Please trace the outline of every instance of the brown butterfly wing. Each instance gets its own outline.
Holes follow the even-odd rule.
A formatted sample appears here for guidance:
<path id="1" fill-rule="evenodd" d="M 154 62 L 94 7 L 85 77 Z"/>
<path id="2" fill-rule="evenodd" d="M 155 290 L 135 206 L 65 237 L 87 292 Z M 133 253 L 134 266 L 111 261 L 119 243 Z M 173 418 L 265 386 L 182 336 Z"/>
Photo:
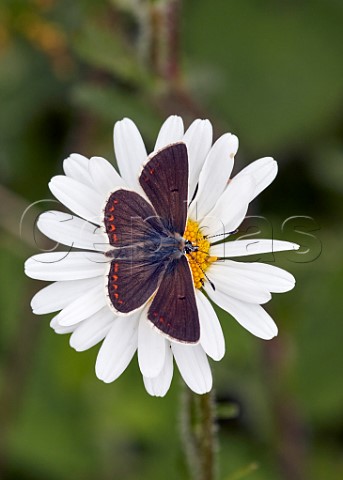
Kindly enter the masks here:
<path id="1" fill-rule="evenodd" d="M 115 310 L 121 313 L 129 313 L 141 307 L 154 293 L 158 287 L 162 275 L 165 270 L 166 264 L 162 262 L 152 262 L 137 258 L 135 259 L 117 258 L 112 260 L 108 277 L 108 296 Z"/>
<path id="2" fill-rule="evenodd" d="M 170 337 L 181 342 L 190 343 L 195 343 L 199 341 L 200 335 L 200 329 L 198 312 L 191 272 L 186 257 L 182 256 L 179 260 L 175 260 L 169 263 L 148 312 L 148 317 L 151 322 L 164 333 Z"/>
<path id="3" fill-rule="evenodd" d="M 139 180 L 142 187 L 157 213 L 161 218 L 166 227 L 172 232 L 177 232 L 183 236 L 185 228 L 187 215 L 188 175 L 188 158 L 186 145 L 183 143 L 177 143 L 168 146 L 156 153 L 148 162 L 144 167 Z"/>
<path id="4" fill-rule="evenodd" d="M 154 209 L 142 196 L 135 192 L 123 189 L 118 189 L 111 194 L 106 204 L 104 211 L 104 223 L 109 239 L 110 244 L 115 247 L 125 247 L 144 242 L 163 233 L 164 228 Z"/>

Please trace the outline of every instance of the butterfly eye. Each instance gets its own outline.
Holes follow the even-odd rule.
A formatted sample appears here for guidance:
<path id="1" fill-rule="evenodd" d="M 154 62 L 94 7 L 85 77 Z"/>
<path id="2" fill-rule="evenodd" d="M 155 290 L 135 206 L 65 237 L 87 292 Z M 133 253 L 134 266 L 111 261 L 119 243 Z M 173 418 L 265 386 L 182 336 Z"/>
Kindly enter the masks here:
<path id="1" fill-rule="evenodd" d="M 191 241 L 187 240 L 185 241 L 184 252 L 186 254 L 188 254 L 192 252 L 197 252 L 199 248 L 198 246 L 193 244 Z"/>

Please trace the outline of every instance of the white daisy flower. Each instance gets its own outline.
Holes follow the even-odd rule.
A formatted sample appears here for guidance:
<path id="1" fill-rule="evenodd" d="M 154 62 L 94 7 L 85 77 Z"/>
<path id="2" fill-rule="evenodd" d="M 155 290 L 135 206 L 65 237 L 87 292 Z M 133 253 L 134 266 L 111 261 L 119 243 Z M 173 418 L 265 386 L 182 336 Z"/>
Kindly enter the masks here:
<path id="1" fill-rule="evenodd" d="M 122 374 L 137 351 L 139 364 L 146 390 L 153 396 L 165 396 L 170 386 L 173 374 L 173 357 L 184 380 L 191 390 L 200 394 L 208 392 L 213 385 L 208 356 L 217 361 L 225 354 L 225 341 L 220 323 L 209 299 L 231 314 L 249 332 L 263 339 L 270 339 L 277 335 L 277 326 L 261 305 L 269 301 L 273 292 L 286 292 L 295 286 L 294 276 L 281 269 L 264 263 L 244 263 L 230 259 L 239 256 L 298 249 L 298 245 L 284 241 L 256 239 L 218 242 L 238 228 L 245 216 L 250 202 L 273 181 L 277 172 L 277 164 L 272 158 L 266 157 L 252 163 L 229 181 L 238 147 L 238 137 L 229 133 L 222 135 L 212 146 L 212 126 L 208 120 L 195 120 L 185 133 L 182 118 L 172 115 L 162 125 L 152 154 L 148 157 L 142 138 L 135 124 L 127 118 L 117 122 L 114 128 L 114 147 L 120 175 L 108 161 L 99 157 L 86 158 L 75 153 L 64 161 L 64 175 L 53 177 L 49 185 L 54 196 L 73 213 L 51 211 L 41 214 L 37 227 L 49 238 L 64 245 L 84 250 L 42 253 L 27 259 L 24 272 L 31 278 L 54 282 L 37 293 L 32 300 L 32 308 L 35 315 L 60 311 L 51 321 L 51 326 L 58 334 L 71 333 L 70 345 L 78 351 L 84 351 L 102 341 L 96 363 L 96 376 L 105 382 L 112 382 Z M 188 199 L 192 200 L 185 215 L 186 226 L 184 231 L 164 237 L 177 243 L 177 262 L 185 264 L 190 285 L 185 285 L 196 310 L 195 335 L 191 342 L 187 342 L 188 333 L 170 334 L 167 326 L 154 322 L 151 307 L 160 294 L 155 293 L 166 274 L 164 270 L 149 277 L 149 282 L 157 284 L 150 287 L 140 281 L 145 263 L 140 263 L 134 274 L 120 276 L 120 281 L 131 280 L 124 293 L 130 307 L 127 312 L 119 307 L 122 297 L 118 293 L 118 259 L 123 249 L 115 246 L 118 224 L 113 220 L 118 197 L 123 199 L 120 212 L 125 210 L 125 199 L 138 194 L 142 205 L 153 212 L 159 209 L 158 201 L 153 202 L 142 182 L 147 160 L 157 158 L 160 150 L 172 144 L 181 145 L 188 157 Z M 121 227 L 131 219 L 121 216 L 118 220 Z M 175 280 L 176 275 L 172 274 L 164 282 Z M 148 250 L 144 244 L 139 256 Z M 134 309 L 130 294 L 138 306 Z M 172 170 L 165 175 L 174 175 Z M 130 212 L 130 201 L 126 203 Z M 171 318 L 172 323 L 180 320 Z"/>

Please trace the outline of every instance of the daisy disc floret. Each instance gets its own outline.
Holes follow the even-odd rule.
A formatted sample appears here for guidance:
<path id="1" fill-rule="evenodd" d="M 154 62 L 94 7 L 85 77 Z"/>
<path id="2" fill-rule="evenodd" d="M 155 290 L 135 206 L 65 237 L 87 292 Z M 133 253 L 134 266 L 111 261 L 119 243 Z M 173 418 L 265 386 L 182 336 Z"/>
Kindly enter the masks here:
<path id="1" fill-rule="evenodd" d="M 219 258 L 210 255 L 210 241 L 205 238 L 201 231 L 198 223 L 194 220 L 188 219 L 185 232 L 184 233 L 184 237 L 194 245 L 198 247 L 197 251 L 191 252 L 188 253 L 188 259 L 192 274 L 192 276 L 195 288 L 200 289 L 204 284 L 206 277 L 206 271 L 210 265 Z"/>
<path id="2" fill-rule="evenodd" d="M 185 132 L 181 117 L 171 116 L 162 124 L 153 152 L 148 155 L 138 129 L 130 119 L 124 119 L 116 123 L 114 129 L 114 146 L 119 172 L 106 160 L 100 157 L 87 158 L 74 153 L 63 162 L 64 175 L 53 177 L 49 185 L 51 193 L 72 212 L 51 211 L 43 213 L 38 220 L 38 227 L 47 237 L 68 247 L 64 250 L 38 254 L 28 259 L 25 265 L 26 274 L 32 278 L 55 282 L 36 293 L 31 304 L 35 314 L 58 312 L 50 324 L 57 334 L 71 333 L 70 345 L 78 351 L 86 350 L 101 342 L 96 364 L 96 375 L 105 382 L 112 382 L 123 373 L 136 352 L 145 387 L 151 395 L 164 396 L 172 381 L 174 360 L 184 380 L 193 391 L 200 394 L 208 392 L 212 386 L 212 377 L 208 359 L 220 360 L 225 352 L 225 342 L 221 326 L 213 307 L 212 301 L 228 312 L 248 331 L 262 339 L 270 339 L 277 335 L 277 327 L 262 305 L 269 301 L 273 292 L 286 292 L 295 286 L 294 276 L 284 270 L 264 263 L 234 261 L 235 257 L 298 249 L 298 245 L 290 242 L 266 239 L 232 240 L 230 236 L 243 221 L 250 202 L 273 181 L 277 173 L 277 163 L 270 157 L 260 158 L 231 178 L 234 160 L 238 147 L 238 137 L 227 132 L 212 145 L 212 126 L 208 120 L 195 120 Z M 153 198 L 154 191 L 160 192 L 159 184 L 154 181 L 151 194 L 142 183 L 144 169 L 161 151 L 168 152 L 172 144 L 183 145 L 187 160 L 187 174 L 184 186 L 186 202 L 184 213 L 175 215 L 175 207 L 164 198 L 163 202 Z M 177 291 L 179 301 L 190 304 L 189 317 L 183 317 L 185 327 L 196 315 L 198 332 L 191 343 L 184 340 L 186 334 L 175 335 L 174 317 L 168 316 L 170 295 L 169 291 Z M 148 234 L 144 231 L 148 210 L 155 218 L 148 226 Z M 143 221 L 132 230 L 132 211 L 137 208 L 136 220 Z M 156 301 L 167 314 L 154 316 Z M 130 282 L 125 282 L 126 274 L 131 267 Z M 173 170 L 170 162 L 169 179 Z M 157 255 L 156 242 L 160 242 Z M 172 324 L 169 330 L 165 322 Z"/>

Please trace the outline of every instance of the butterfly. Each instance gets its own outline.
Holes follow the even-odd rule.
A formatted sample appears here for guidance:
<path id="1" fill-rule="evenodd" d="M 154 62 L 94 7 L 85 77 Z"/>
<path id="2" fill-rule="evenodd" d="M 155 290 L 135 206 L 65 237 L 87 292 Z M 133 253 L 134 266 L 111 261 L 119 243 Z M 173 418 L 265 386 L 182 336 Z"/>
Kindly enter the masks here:
<path id="1" fill-rule="evenodd" d="M 147 316 L 154 326 L 170 338 L 179 342 L 192 343 L 198 342 L 200 337 L 200 329 L 198 312 L 192 275 L 186 255 L 197 251 L 198 247 L 183 237 L 187 220 L 188 194 L 188 177 L 189 171 L 187 149 L 185 143 L 179 142 L 166 147 L 149 158 L 140 175 L 139 182 L 150 203 L 140 194 L 120 187 L 110 194 L 104 210 L 104 222 L 109 241 L 113 248 L 106 253 L 110 260 L 107 287 L 109 300 L 114 310 L 120 314 L 129 314 L 141 308 L 148 300 L 152 298 Z"/>

